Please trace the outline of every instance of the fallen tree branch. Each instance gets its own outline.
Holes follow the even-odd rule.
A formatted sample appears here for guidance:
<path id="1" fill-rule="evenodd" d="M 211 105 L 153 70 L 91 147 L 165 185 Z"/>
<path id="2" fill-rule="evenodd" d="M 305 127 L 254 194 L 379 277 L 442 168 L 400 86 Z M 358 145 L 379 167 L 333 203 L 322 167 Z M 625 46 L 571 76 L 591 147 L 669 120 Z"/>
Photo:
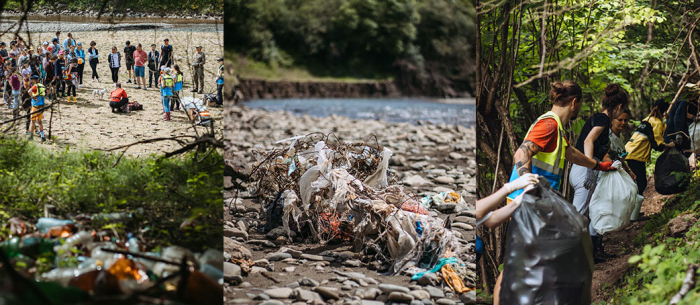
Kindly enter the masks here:
<path id="1" fill-rule="evenodd" d="M 681 287 L 680 291 L 671 298 L 669 305 L 675 305 L 679 303 L 682 299 L 696 284 L 695 279 L 695 274 L 699 266 L 700 265 L 694 264 L 689 264 L 686 271 L 686 276 Z"/>

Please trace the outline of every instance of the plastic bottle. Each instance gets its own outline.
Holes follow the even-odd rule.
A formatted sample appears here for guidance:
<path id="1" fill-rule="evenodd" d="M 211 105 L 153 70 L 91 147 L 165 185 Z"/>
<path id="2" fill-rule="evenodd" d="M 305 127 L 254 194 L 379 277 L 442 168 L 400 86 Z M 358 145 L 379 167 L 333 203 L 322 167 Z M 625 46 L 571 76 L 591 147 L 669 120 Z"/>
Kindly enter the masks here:
<path id="1" fill-rule="evenodd" d="M 54 250 L 61 255 L 66 255 L 70 254 L 70 249 L 74 246 L 80 244 L 87 244 L 92 243 L 95 233 L 94 231 L 81 231 L 69 237 L 65 240 L 64 244 L 55 247 Z"/>
<path id="2" fill-rule="evenodd" d="M 130 233 L 128 234 L 127 247 L 128 245 L 129 252 L 136 253 L 140 253 L 140 251 L 139 240 Z"/>
<path id="3" fill-rule="evenodd" d="M 46 253 L 53 252 L 54 243 L 50 240 L 39 237 L 33 237 L 27 238 L 16 237 L 6 240 L 1 244 L 3 250 L 9 258 L 13 258 L 21 254 L 23 254 L 32 257 Z"/>
<path id="4" fill-rule="evenodd" d="M 106 221 L 109 223 L 121 223 L 130 221 L 132 219 L 137 218 L 142 214 L 144 210 L 140 208 L 133 212 L 124 212 L 102 213 L 96 214 L 92 216 L 92 221 Z"/>
<path id="5" fill-rule="evenodd" d="M 79 268 L 70 267 L 68 268 L 57 268 L 45 273 L 41 274 L 40 279 L 43 281 L 57 282 L 66 287 L 70 281 L 77 276 L 80 275 Z"/>
<path id="6" fill-rule="evenodd" d="M 219 270 L 218 268 L 213 266 L 209 264 L 202 264 L 200 268 L 200 271 L 204 274 L 215 280 L 219 284 L 223 285 L 223 271 Z"/>
<path id="7" fill-rule="evenodd" d="M 49 218 L 43 217 L 38 219 L 38 221 L 36 225 L 37 229 L 44 233 L 46 233 L 50 228 L 74 223 L 70 220 L 61 219 L 53 218 Z"/>
<path id="8" fill-rule="evenodd" d="M 223 263 L 224 259 L 222 251 L 214 249 L 209 249 L 199 256 L 199 260 L 200 266 L 206 265 L 210 265 L 220 270 L 223 270 Z"/>

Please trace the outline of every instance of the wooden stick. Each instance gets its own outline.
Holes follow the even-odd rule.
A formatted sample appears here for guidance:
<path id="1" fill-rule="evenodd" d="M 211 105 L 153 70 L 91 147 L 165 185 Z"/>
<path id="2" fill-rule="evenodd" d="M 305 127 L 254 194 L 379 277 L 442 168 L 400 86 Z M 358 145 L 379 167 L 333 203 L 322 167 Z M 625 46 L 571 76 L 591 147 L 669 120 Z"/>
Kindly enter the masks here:
<path id="1" fill-rule="evenodd" d="M 683 282 L 683 284 L 679 292 L 672 297 L 668 305 L 675 305 L 679 303 L 682 299 L 695 285 L 695 279 L 694 281 L 696 271 L 699 265 L 696 264 L 689 264 L 686 271 L 686 276 Z"/>

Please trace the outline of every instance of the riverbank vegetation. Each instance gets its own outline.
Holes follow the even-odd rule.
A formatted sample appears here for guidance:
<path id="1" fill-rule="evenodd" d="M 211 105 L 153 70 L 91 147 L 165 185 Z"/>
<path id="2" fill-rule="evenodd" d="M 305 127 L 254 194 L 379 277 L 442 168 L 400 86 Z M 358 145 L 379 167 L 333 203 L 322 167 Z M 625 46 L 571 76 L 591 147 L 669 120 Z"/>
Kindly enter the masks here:
<path id="1" fill-rule="evenodd" d="M 149 249 L 174 244 L 196 251 L 202 251 L 209 248 L 221 249 L 223 204 L 222 205 L 223 169 L 222 156 L 214 150 L 207 154 L 192 152 L 183 156 L 164 159 L 157 156 L 142 158 L 119 157 L 119 153 L 109 154 L 98 151 L 79 151 L 68 149 L 56 152 L 31 142 L 8 138 L 0 138 L 0 221 L 5 225 L 11 217 L 21 217 L 33 223 L 42 216 L 47 205 L 55 207 L 49 211 L 60 217 L 84 213 L 90 215 L 118 212 L 133 213 L 132 220 L 120 225 L 104 224 L 123 236 L 127 233 L 143 234 Z M 9 233 L 2 231 L 0 235 Z"/>

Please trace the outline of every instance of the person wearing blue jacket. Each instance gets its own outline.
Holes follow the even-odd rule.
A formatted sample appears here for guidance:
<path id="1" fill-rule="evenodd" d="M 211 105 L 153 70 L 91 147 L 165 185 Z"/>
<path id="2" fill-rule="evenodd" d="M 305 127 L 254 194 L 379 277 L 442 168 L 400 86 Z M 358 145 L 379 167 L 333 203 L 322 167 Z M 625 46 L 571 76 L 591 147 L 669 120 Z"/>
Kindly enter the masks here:
<path id="1" fill-rule="evenodd" d="M 83 82 L 83 75 L 85 63 L 85 50 L 83 50 L 82 43 L 78 42 L 75 52 L 78 58 L 78 65 L 77 69 L 79 86 L 81 89 Z"/>
<path id="2" fill-rule="evenodd" d="M 76 46 L 76 42 L 73 38 L 72 34 L 70 33 L 67 34 L 68 38 L 67 37 L 63 42 L 63 49 L 66 50 L 71 46 L 75 47 Z"/>

